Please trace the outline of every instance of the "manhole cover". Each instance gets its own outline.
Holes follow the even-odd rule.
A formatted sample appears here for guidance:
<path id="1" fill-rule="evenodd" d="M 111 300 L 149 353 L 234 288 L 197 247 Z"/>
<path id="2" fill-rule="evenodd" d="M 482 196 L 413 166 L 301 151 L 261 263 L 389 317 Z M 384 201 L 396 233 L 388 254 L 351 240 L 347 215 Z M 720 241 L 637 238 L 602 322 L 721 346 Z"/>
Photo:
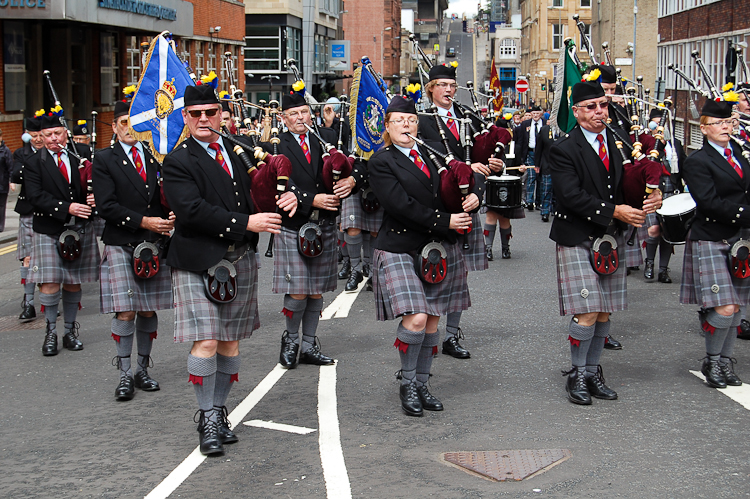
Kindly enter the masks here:
<path id="1" fill-rule="evenodd" d="M 566 449 L 540 449 L 536 450 L 475 451 L 451 452 L 441 454 L 444 460 L 465 470 L 496 481 L 519 481 L 530 477 L 542 472 L 563 461 L 571 456 L 571 452 Z"/>
<path id="2" fill-rule="evenodd" d="M 38 317 L 34 320 L 30 322 L 22 323 L 18 320 L 18 316 L 5 316 L 0 318 L 0 332 L 5 332 L 25 330 L 44 329 L 46 324 L 44 317 Z"/>

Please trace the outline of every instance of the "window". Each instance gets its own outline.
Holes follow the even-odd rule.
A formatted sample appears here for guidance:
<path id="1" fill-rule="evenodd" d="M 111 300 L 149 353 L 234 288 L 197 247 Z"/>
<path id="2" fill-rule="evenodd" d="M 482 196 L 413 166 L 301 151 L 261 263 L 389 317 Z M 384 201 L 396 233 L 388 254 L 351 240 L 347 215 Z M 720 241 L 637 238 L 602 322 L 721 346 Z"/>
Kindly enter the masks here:
<path id="1" fill-rule="evenodd" d="M 204 46 L 202 41 L 194 41 L 196 54 L 194 72 L 199 79 L 201 75 L 204 74 L 204 65 L 203 67 L 204 59 Z"/>
<path id="2" fill-rule="evenodd" d="M 126 61 L 127 65 L 127 81 L 126 86 L 137 84 L 140 76 L 141 69 L 140 64 L 141 60 L 140 47 L 137 36 L 126 36 L 127 50 L 127 57 Z"/>
<path id="3" fill-rule="evenodd" d="M 208 74 L 212 71 L 216 72 L 216 48 L 214 43 L 208 43 L 208 62 L 206 68 L 206 74 Z"/>
<path id="4" fill-rule="evenodd" d="M 506 81 L 511 81 L 516 82 L 516 68 L 498 68 L 498 76 L 499 80 Z"/>
<path id="5" fill-rule="evenodd" d="M 325 36 L 316 34 L 315 37 L 315 51 L 314 55 L 315 61 L 314 68 L 314 72 L 326 72 L 329 66 L 328 59 L 328 40 Z"/>
<path id="6" fill-rule="evenodd" d="M 700 125 L 696 123 L 690 123 L 690 142 L 688 148 L 696 150 L 702 148 L 703 144 L 703 135 L 700 129 Z"/>
<path id="7" fill-rule="evenodd" d="M 244 69 L 252 71 L 271 71 L 276 72 L 280 71 L 281 59 L 281 42 L 280 27 L 276 26 L 247 26 L 246 31 L 244 57 Z"/>
<path id="8" fill-rule="evenodd" d="M 287 44 L 286 55 L 287 58 L 292 58 L 299 62 L 301 59 L 301 44 L 302 34 L 301 30 L 291 27 L 286 27 L 286 40 Z"/>
<path id="9" fill-rule="evenodd" d="M 552 0 L 552 7 L 562 8 L 563 6 L 563 0 Z"/>
<path id="10" fill-rule="evenodd" d="M 659 0 L 658 5 L 658 16 L 662 17 L 688 10 L 705 5 L 719 1 L 720 0 Z"/>
<path id="11" fill-rule="evenodd" d="M 511 38 L 507 38 L 502 40 L 498 48 L 498 58 L 515 58 L 517 53 L 516 45 L 516 41 Z"/>
<path id="12" fill-rule="evenodd" d="M 685 125 L 684 120 L 677 118 L 674 123 L 674 138 L 684 143 Z"/>
<path id="13" fill-rule="evenodd" d="M 590 8 L 591 6 L 591 0 L 580 0 L 580 6 L 586 8 Z"/>
<path id="14" fill-rule="evenodd" d="M 584 25 L 584 33 L 586 36 L 589 45 L 591 45 L 591 33 L 590 35 L 591 25 L 589 24 L 583 23 Z M 582 41 L 582 39 L 578 45 L 577 50 L 586 52 L 586 50 Z M 580 30 L 578 30 L 579 32 L 580 34 Z"/>
<path id="15" fill-rule="evenodd" d="M 553 50 L 560 50 L 563 46 L 563 40 L 564 24 L 552 24 L 553 30 L 552 32 L 553 36 L 553 41 L 552 39 Z"/>
<path id="16" fill-rule="evenodd" d="M 118 37 L 111 33 L 102 33 L 100 39 L 100 83 L 101 105 L 112 105 L 118 100 L 119 82 L 119 51 L 117 45 Z"/>
<path id="17" fill-rule="evenodd" d="M 182 61 L 188 64 L 188 66 L 192 68 L 191 63 L 190 48 L 189 44 L 191 43 L 187 40 L 183 40 L 181 50 L 179 56 Z M 179 47 L 179 43 L 177 46 Z"/>

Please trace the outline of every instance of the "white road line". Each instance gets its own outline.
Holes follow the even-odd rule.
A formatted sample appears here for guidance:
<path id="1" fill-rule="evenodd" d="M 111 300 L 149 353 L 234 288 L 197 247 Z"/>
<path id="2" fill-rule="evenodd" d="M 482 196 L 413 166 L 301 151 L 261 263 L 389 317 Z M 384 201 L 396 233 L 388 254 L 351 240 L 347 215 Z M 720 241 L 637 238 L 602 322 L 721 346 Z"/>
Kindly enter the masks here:
<path id="1" fill-rule="evenodd" d="M 321 320 L 329 320 L 333 318 L 343 318 L 347 317 L 354 302 L 366 284 L 367 280 L 366 277 L 359 285 L 356 291 L 351 293 L 341 292 L 329 306 L 324 309 L 321 316 Z"/>
<path id="2" fill-rule="evenodd" d="M 731 399 L 737 402 L 750 411 L 750 385 L 744 383 L 740 386 L 728 386 L 723 389 L 717 389 L 716 391 L 727 396 Z M 691 373 L 705 382 L 705 377 L 701 372 L 690 370 Z"/>
<path id="3" fill-rule="evenodd" d="M 304 435 L 317 431 L 315 429 L 272 422 L 273 421 L 251 420 L 242 423 L 242 424 L 253 427 L 269 429 Z"/>
<path id="4" fill-rule="evenodd" d="M 337 411 L 336 384 L 336 364 L 329 366 L 321 366 L 318 393 L 319 441 L 321 460 L 328 499 L 351 499 L 352 495 L 340 439 L 339 423 Z"/>
<path id="5" fill-rule="evenodd" d="M 195 470 L 207 458 L 200 453 L 199 447 L 196 447 L 190 455 L 176 468 L 154 489 L 144 499 L 164 499 L 170 496 Z M 278 364 L 228 416 L 230 423 L 234 426 L 240 423 L 250 411 L 270 390 L 275 384 L 287 371 Z"/>

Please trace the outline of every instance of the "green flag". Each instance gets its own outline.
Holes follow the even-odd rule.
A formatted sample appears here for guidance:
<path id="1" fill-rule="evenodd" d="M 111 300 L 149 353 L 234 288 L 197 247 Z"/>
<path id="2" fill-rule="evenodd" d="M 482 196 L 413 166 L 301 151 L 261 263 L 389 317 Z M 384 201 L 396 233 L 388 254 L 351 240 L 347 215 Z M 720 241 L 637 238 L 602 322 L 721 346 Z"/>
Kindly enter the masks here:
<path id="1" fill-rule="evenodd" d="M 572 40 L 568 40 L 565 50 L 561 51 L 559 60 L 557 64 L 555 91 L 555 95 L 553 104 L 552 121 L 563 133 L 569 133 L 576 124 L 576 120 L 571 109 L 572 105 L 571 98 L 572 88 L 575 83 L 580 82 L 582 77 L 582 73 L 571 55 L 571 51 L 576 51 L 575 44 Z"/>

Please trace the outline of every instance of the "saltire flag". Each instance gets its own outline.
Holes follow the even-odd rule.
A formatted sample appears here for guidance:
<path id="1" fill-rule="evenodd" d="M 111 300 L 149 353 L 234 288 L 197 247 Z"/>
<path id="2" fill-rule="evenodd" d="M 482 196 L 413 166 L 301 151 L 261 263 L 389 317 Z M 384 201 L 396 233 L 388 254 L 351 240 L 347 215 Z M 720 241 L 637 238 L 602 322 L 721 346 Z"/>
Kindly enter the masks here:
<path id="1" fill-rule="evenodd" d="M 194 83 L 182 62 L 176 54 L 172 42 L 164 35 L 168 32 L 163 32 L 153 40 L 144 58 L 144 67 L 130 109 L 130 131 L 132 136 L 141 141 L 148 141 L 153 154 L 160 162 L 179 143 L 186 138 L 188 133 L 180 110 L 184 107 L 184 94 L 186 88 Z"/>
<path id="2" fill-rule="evenodd" d="M 367 159 L 384 145 L 383 135 L 385 131 L 385 112 L 389 103 L 385 91 L 385 84 L 380 78 L 376 78 L 373 73 L 368 67 L 372 65 L 368 58 L 363 58 L 361 66 L 355 70 L 351 92 L 351 105 L 349 118 L 354 140 L 356 154 Z"/>
<path id="3" fill-rule="evenodd" d="M 492 103 L 492 109 L 495 111 L 502 112 L 504 101 L 501 84 L 499 79 L 499 75 L 496 67 L 494 58 L 493 56 L 491 67 L 490 90 L 493 96 Z"/>
<path id="4" fill-rule="evenodd" d="M 575 44 L 572 40 L 568 40 L 565 50 L 560 51 L 560 56 L 556 68 L 556 74 L 553 105 L 551 119 L 553 126 L 557 126 L 560 132 L 564 133 L 568 133 L 573 129 L 576 124 L 576 120 L 573 114 L 572 109 L 573 102 L 571 100 L 572 86 L 581 81 L 582 75 L 581 69 L 577 65 L 573 56 L 575 53 L 576 48 Z"/>

